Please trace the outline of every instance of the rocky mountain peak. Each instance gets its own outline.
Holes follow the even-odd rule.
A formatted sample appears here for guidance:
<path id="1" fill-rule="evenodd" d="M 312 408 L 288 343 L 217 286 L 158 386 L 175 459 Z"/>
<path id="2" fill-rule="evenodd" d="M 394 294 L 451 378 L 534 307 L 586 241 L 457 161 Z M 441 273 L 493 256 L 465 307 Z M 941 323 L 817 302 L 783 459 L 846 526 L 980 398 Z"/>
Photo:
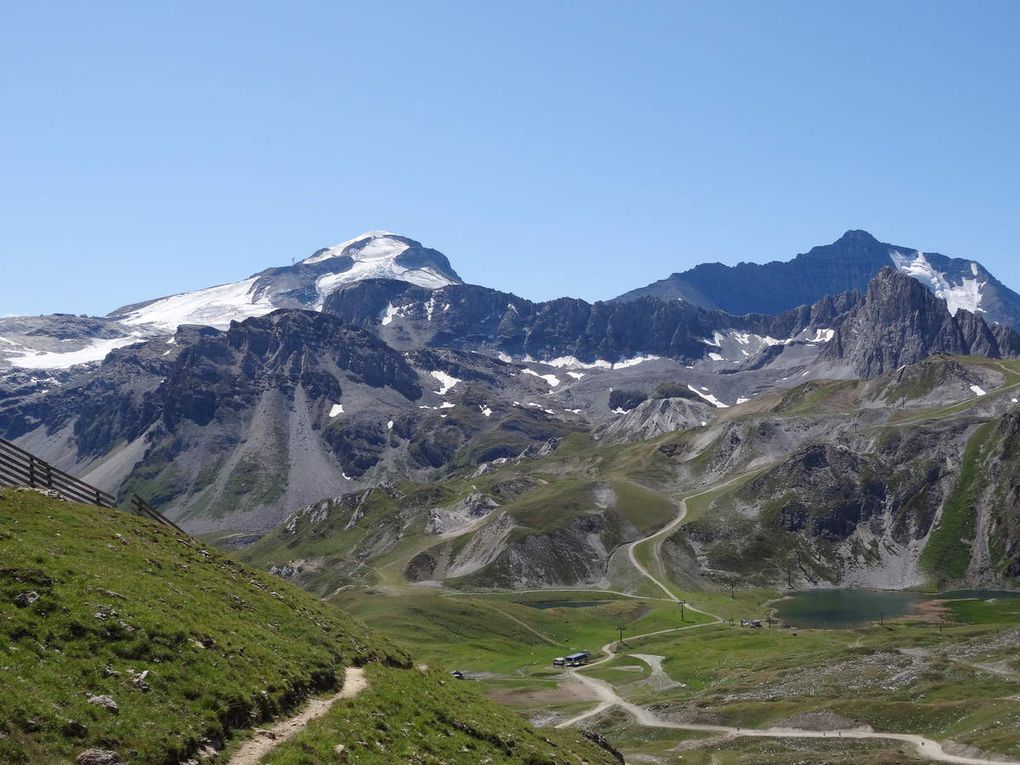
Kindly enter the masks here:
<path id="1" fill-rule="evenodd" d="M 320 249 L 301 262 L 311 264 L 338 257 L 350 257 L 357 261 L 388 259 L 394 258 L 413 245 L 422 246 L 415 241 L 384 230 L 370 230 L 336 245 Z"/>
<path id="2" fill-rule="evenodd" d="M 879 242 L 870 232 L 859 229 L 852 229 L 845 232 L 834 244 L 854 242 L 877 243 Z"/>
<path id="3" fill-rule="evenodd" d="M 921 283 L 889 266 L 884 266 L 869 283 L 866 294 L 868 300 L 882 303 L 887 306 L 892 301 L 898 299 L 908 299 L 911 306 L 929 306 L 935 309 L 940 301 L 945 308 L 945 301 L 941 300 L 930 293 Z"/>
<path id="4" fill-rule="evenodd" d="M 834 339 L 823 352 L 823 357 L 838 360 L 857 376 L 873 377 L 938 353 L 998 357 L 1015 355 L 1017 336 L 1013 330 L 1003 327 L 990 327 L 981 316 L 961 309 L 952 314 L 945 300 L 935 295 L 918 280 L 887 266 L 881 269 L 868 285 L 863 303 L 851 310 L 836 332 Z"/>
<path id="5" fill-rule="evenodd" d="M 852 228 L 831 244 L 817 246 L 787 261 L 741 262 L 732 267 L 718 263 L 703 264 L 619 296 L 617 300 L 628 301 L 647 296 L 670 300 L 680 299 L 697 306 L 720 309 L 733 314 L 762 313 L 775 314 L 815 302 L 824 296 L 851 291 L 864 292 L 872 278 L 888 265 L 922 283 L 933 294 L 946 300 L 951 314 L 963 310 L 981 314 L 989 322 L 1020 328 L 1020 295 L 999 282 L 976 260 L 956 258 L 880 241 L 867 231 Z"/>
<path id="6" fill-rule="evenodd" d="M 302 265 L 326 264 L 340 266 L 333 269 L 341 283 L 376 278 L 388 278 L 407 282 L 431 289 L 463 282 L 444 255 L 412 239 L 383 230 L 372 230 L 334 246 L 321 249 L 302 261 Z"/>

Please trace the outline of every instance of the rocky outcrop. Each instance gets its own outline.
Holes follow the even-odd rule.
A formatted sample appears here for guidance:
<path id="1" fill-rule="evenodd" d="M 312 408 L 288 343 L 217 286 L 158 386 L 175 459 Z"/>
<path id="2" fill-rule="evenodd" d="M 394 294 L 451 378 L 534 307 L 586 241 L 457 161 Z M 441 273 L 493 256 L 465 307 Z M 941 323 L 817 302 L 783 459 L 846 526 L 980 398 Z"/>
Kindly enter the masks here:
<path id="1" fill-rule="evenodd" d="M 997 358 L 1015 355 L 1020 348 L 1020 335 L 1005 327 L 992 328 L 980 316 L 961 310 L 952 316 L 945 301 L 936 297 L 916 280 L 886 267 L 869 284 L 864 301 L 850 311 L 838 325 L 833 339 L 822 352 L 821 358 L 841 363 L 856 376 L 868 378 L 917 362 L 934 354 L 975 355 Z"/>
<path id="2" fill-rule="evenodd" d="M 705 403 L 687 398 L 657 398 L 643 401 L 634 408 L 614 421 L 601 432 L 601 439 L 608 443 L 627 442 L 646 440 L 671 432 L 704 426 L 714 418 L 715 408 Z"/>
<path id="3" fill-rule="evenodd" d="M 75 760 L 75 765 L 121 765 L 123 761 L 117 752 L 110 750 L 94 749 L 90 749 L 80 753 Z"/>

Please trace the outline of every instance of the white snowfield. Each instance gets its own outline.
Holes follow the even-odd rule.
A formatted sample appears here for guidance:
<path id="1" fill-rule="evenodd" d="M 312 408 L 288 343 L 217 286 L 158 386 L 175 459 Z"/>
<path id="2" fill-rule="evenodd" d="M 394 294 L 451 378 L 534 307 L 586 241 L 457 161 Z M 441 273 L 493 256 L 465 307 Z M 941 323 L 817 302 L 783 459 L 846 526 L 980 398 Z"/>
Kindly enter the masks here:
<path id="1" fill-rule="evenodd" d="M 432 377 L 439 381 L 441 386 L 437 393 L 441 396 L 445 395 L 445 394 L 462 381 L 442 371 L 437 370 L 430 373 Z"/>
<path id="2" fill-rule="evenodd" d="M 41 370 L 70 368 L 77 365 L 102 361 L 112 350 L 139 342 L 145 338 L 139 335 L 132 335 L 125 337 L 101 340 L 94 340 L 90 345 L 78 350 L 66 352 L 42 352 L 24 349 L 21 356 L 8 357 L 8 361 L 14 366 L 23 369 Z"/>
<path id="3" fill-rule="evenodd" d="M 550 387 L 556 387 L 561 383 L 560 379 L 555 375 L 551 374 L 544 375 L 525 367 L 522 371 L 523 373 L 543 379 Z"/>
<path id="4" fill-rule="evenodd" d="M 597 359 L 593 362 L 583 362 L 573 356 L 564 356 L 546 360 L 536 359 L 526 354 L 521 361 L 525 363 L 537 363 L 562 369 L 584 369 L 591 370 L 595 369 L 616 370 L 628 368 L 649 361 L 659 360 L 661 357 L 653 355 L 641 355 L 629 358 L 622 358 L 614 362 L 602 359 Z M 501 352 L 497 357 L 508 363 L 514 360 L 509 356 Z"/>
<path id="5" fill-rule="evenodd" d="M 970 263 L 973 279 L 962 278 L 958 284 L 952 284 L 945 273 L 940 272 L 929 262 L 924 253 L 917 251 L 912 255 L 907 255 L 894 250 L 889 256 L 897 270 L 910 276 L 924 284 L 938 297 L 944 299 L 951 314 L 955 315 L 960 308 L 975 313 L 984 311 L 981 307 L 982 296 L 981 292 L 986 283 L 978 281 L 979 272 L 977 263 Z"/>
<path id="6" fill-rule="evenodd" d="M 180 325 L 191 324 L 210 326 L 219 329 L 226 329 L 232 321 L 261 316 L 273 311 L 275 307 L 268 298 L 256 296 L 254 292 L 256 280 L 254 277 L 240 282 L 213 287 L 163 298 L 135 310 L 120 320 L 130 326 L 142 326 L 172 334 Z"/>
<path id="7" fill-rule="evenodd" d="M 830 342 L 835 337 L 835 330 L 827 328 L 815 328 L 813 336 L 808 329 L 790 338 L 778 339 L 767 335 L 761 336 L 751 332 L 732 330 L 714 332 L 712 338 L 702 338 L 702 342 L 720 350 L 708 352 L 708 357 L 714 361 L 734 360 L 739 361 L 756 354 L 768 347 L 798 343 L 817 344 Z"/>

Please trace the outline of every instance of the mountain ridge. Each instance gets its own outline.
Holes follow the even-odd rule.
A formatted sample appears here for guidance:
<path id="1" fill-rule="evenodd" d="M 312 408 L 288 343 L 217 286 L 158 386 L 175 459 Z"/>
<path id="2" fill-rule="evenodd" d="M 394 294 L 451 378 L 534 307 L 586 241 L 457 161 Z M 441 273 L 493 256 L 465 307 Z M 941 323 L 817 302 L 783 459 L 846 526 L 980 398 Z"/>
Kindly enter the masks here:
<path id="1" fill-rule="evenodd" d="M 341 292 L 348 301 L 356 296 L 350 288 L 379 280 L 392 281 L 432 292 L 459 285 L 506 296 L 506 305 L 540 305 L 497 290 L 464 284 L 444 254 L 405 236 L 380 230 L 366 232 L 337 245 L 321 249 L 293 265 L 267 268 L 243 280 L 126 305 L 103 317 L 0 317 L 0 375 L 23 369 L 27 377 L 61 379 L 72 366 L 100 362 L 111 350 L 160 336 L 169 337 L 179 325 L 196 324 L 227 330 L 231 322 L 264 315 L 280 308 L 323 310 L 328 303 L 336 306 Z M 776 315 L 847 292 L 862 292 L 881 268 L 889 264 L 924 284 L 933 294 L 945 298 L 951 314 L 960 309 L 982 314 L 989 322 L 1015 327 L 1020 325 L 1020 296 L 1004 286 L 976 261 L 947 258 L 881 243 L 865 231 L 853 230 L 830 245 L 816 247 L 790 261 L 761 264 L 743 262 L 734 267 L 706 263 L 646 287 L 625 293 L 615 300 L 592 303 L 569 297 L 545 302 L 541 305 L 603 305 L 632 302 L 640 297 L 655 297 L 670 303 L 680 296 L 687 305 L 736 315 L 755 314 Z"/>
<path id="2" fill-rule="evenodd" d="M 881 242 L 867 231 L 850 229 L 832 244 L 818 246 L 789 260 L 760 263 L 743 261 L 732 267 L 719 263 L 701 264 L 643 287 L 623 293 L 616 300 L 626 301 L 649 295 L 666 299 L 680 299 L 708 308 L 716 308 L 737 314 L 758 312 L 775 313 L 814 301 L 826 294 L 863 290 L 880 269 L 889 265 L 917 279 L 938 296 L 946 298 L 951 311 L 961 308 L 984 313 L 990 321 L 1020 327 L 1020 295 L 1004 285 L 975 260 L 948 257 L 937 253 L 924 253 L 913 248 Z"/>

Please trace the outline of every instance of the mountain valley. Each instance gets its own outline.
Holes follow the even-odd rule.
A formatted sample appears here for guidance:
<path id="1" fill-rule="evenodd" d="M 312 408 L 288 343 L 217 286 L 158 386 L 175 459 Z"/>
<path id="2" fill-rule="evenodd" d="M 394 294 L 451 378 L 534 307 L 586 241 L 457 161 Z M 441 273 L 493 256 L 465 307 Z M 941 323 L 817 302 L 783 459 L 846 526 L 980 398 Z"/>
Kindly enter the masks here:
<path id="1" fill-rule="evenodd" d="M 112 494 L 125 506 L 136 493 L 197 538 L 174 570 L 208 569 L 209 580 L 243 579 L 258 591 L 242 597 L 295 602 L 296 624 L 320 608 L 360 617 L 336 629 L 356 636 L 357 647 L 328 658 L 328 683 L 306 667 L 288 668 L 289 690 L 243 723 L 189 719 L 184 737 L 160 734 L 160 754 L 99 720 L 80 741 L 120 747 L 140 762 L 184 762 L 217 735 L 214 763 L 230 756 L 233 732 L 290 711 L 313 690 L 333 690 L 343 667 L 367 665 L 369 707 L 338 706 L 265 755 L 264 763 L 330 762 L 355 726 L 390 713 L 407 735 L 379 727 L 376 749 L 353 761 L 457 761 L 458 752 L 524 762 L 913 762 L 994 762 L 1020 759 L 1016 602 L 1008 597 L 1020 578 L 1020 298 L 977 263 L 885 244 L 859 230 L 784 263 L 701 266 L 604 302 L 565 298 L 542 302 L 463 282 L 444 255 L 402 235 L 373 231 L 240 282 L 129 305 L 106 316 L 0 317 L 0 437 Z M 893 623 L 824 630 L 774 624 L 773 602 L 789 591 L 845 588 L 930 592 L 924 608 Z M 30 527 L 37 548 L 56 517 L 92 541 L 154 532 L 127 515 L 71 507 L 3 490 L 9 547 Z M 0 728 L 0 753 L 57 762 L 71 751 L 46 700 L 25 697 L 6 715 L 18 729 Z M 71 582 L 55 560 L 87 555 L 58 541 L 36 566 L 24 559 L 7 572 L 11 603 L 33 581 Z M 15 626 L 68 604 L 7 607 L 11 640 L 42 655 L 55 650 L 56 626 Z M 92 663 L 59 670 L 112 695 L 118 685 Z M 573 650 L 589 651 L 591 668 L 551 668 L 550 660 Z M 143 556 L 106 588 L 119 592 L 152 561 Z M 839 671 L 859 678 L 859 703 L 840 698 Z M 498 704 L 466 721 L 476 688 Z M 418 693 L 436 701 L 423 718 L 400 697 Z M 203 598 L 202 574 L 167 599 Z M 450 746 L 408 730 L 439 724 Z M 241 653 L 277 638 L 249 633 Z M 1002 597 L 935 595 L 958 590 L 1005 593 Z M 281 615 L 258 626 L 275 634 Z M 53 697 L 73 693 L 53 680 Z M 470 687 L 445 674 L 456 668 Z"/>

